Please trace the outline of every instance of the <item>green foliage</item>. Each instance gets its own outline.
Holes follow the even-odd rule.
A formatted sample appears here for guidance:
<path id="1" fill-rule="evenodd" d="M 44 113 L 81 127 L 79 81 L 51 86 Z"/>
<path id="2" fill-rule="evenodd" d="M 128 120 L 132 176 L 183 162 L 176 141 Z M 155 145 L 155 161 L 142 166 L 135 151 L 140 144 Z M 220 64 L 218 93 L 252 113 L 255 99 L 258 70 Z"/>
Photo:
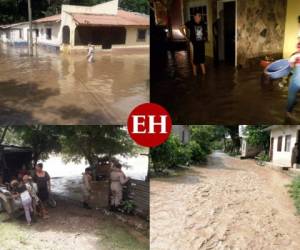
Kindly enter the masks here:
<path id="1" fill-rule="evenodd" d="M 119 154 L 124 156 L 134 153 L 135 147 L 132 141 L 124 128 L 121 126 L 98 125 L 100 126 L 69 126 L 63 127 L 62 135 L 60 138 L 60 142 L 62 146 L 62 152 L 66 161 L 79 161 L 83 157 L 88 161 L 91 166 L 94 166 L 98 163 L 99 157 L 103 157 L 105 156 L 112 157 Z"/>
<path id="2" fill-rule="evenodd" d="M 299 214 L 300 212 L 300 176 L 298 176 L 294 178 L 291 185 L 290 186 L 290 191 L 289 189 L 290 194 L 294 201 L 295 206 Z"/>
<path id="3" fill-rule="evenodd" d="M 151 166 L 154 170 L 156 172 L 161 172 L 168 168 L 175 167 L 173 166 L 183 165 L 187 164 L 189 160 L 191 155 L 189 149 L 184 145 L 182 145 L 177 137 L 173 135 L 171 135 L 168 140 L 164 143 L 157 147 L 151 148 L 150 153 L 151 162 Z"/>
<path id="4" fill-rule="evenodd" d="M 149 1 L 147 0 L 120 0 L 120 7 L 125 10 L 138 12 L 141 13 L 149 14 Z"/>
<path id="5" fill-rule="evenodd" d="M 33 159 L 35 164 L 39 160 L 46 160 L 50 153 L 57 152 L 61 150 L 61 145 L 59 141 L 60 135 L 61 127 L 57 126 L 49 126 L 36 125 L 32 126 L 15 126 L 10 128 L 15 132 L 15 137 L 22 142 L 22 146 L 30 146 L 33 150 Z"/>
<path id="6" fill-rule="evenodd" d="M 129 214 L 133 214 L 134 211 L 136 207 L 135 203 L 131 200 L 126 200 L 122 202 L 120 210 L 122 213 Z"/>
<path id="7" fill-rule="evenodd" d="M 268 131 L 263 131 L 264 128 L 268 127 L 268 125 L 249 125 L 246 127 L 247 141 L 250 145 L 257 146 L 262 146 L 265 151 L 266 152 L 267 152 L 269 148 L 270 138 L 270 132 Z"/>

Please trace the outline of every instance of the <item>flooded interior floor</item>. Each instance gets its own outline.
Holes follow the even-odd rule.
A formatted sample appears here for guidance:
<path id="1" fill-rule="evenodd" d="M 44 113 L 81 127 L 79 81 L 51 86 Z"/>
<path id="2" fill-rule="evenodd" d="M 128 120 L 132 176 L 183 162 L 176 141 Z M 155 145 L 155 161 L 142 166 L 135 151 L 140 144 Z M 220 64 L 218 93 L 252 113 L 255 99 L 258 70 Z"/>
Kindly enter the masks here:
<path id="1" fill-rule="evenodd" d="M 51 124 L 123 124 L 132 109 L 138 104 L 149 101 L 149 50 L 138 49 L 103 51 L 95 51 L 95 63 L 87 63 L 86 52 L 70 54 L 48 52 L 40 47 L 33 57 L 28 57 L 27 48 L 18 48 L 0 44 L 0 124 L 30 124 L 34 123 Z"/>
<path id="2" fill-rule="evenodd" d="M 204 76 L 199 73 L 198 77 L 193 77 L 189 56 L 187 50 L 160 52 L 158 55 L 151 51 L 151 101 L 160 104 L 168 109 L 173 119 L 173 123 L 180 124 L 218 124 L 233 124 L 242 122 L 246 124 L 273 123 L 271 124 L 294 123 L 299 123 L 300 119 L 300 105 L 296 105 L 294 111 L 295 120 L 290 121 L 285 118 L 285 112 L 287 101 L 287 92 L 288 88 L 287 84 L 283 85 L 278 81 L 273 81 L 273 83 L 262 83 L 262 77 L 263 69 L 259 66 L 252 68 L 237 69 L 222 62 L 215 66 L 212 59 L 207 59 L 207 75 Z"/>

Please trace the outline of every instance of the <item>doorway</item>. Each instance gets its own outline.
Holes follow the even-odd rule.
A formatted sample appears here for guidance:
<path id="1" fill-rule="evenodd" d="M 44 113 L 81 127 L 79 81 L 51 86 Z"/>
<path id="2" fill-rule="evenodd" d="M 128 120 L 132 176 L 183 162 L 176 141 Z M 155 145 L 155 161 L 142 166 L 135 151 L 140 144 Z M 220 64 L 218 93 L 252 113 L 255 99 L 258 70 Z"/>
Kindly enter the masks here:
<path id="1" fill-rule="evenodd" d="M 273 151 L 274 143 L 274 139 L 272 136 L 270 144 L 269 156 L 271 163 L 273 160 Z"/>
<path id="2" fill-rule="evenodd" d="M 230 2 L 224 2 L 224 60 L 231 65 L 235 66 L 236 62 L 236 10 L 236 4 L 235 0 Z"/>
<path id="3" fill-rule="evenodd" d="M 70 44 L 70 30 L 69 26 L 64 26 L 63 29 L 63 43 L 66 44 Z"/>

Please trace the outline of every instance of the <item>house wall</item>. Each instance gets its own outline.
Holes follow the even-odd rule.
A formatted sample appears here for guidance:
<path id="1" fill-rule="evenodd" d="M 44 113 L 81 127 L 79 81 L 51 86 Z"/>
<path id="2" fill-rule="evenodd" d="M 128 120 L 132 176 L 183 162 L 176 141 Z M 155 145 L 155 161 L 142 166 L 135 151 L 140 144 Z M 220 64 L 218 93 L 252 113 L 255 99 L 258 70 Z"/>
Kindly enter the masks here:
<path id="1" fill-rule="evenodd" d="M 188 143 L 190 139 L 190 134 L 188 126 L 184 125 L 175 125 L 173 126 L 172 127 L 172 133 L 173 135 L 178 137 L 181 143 Z"/>
<path id="2" fill-rule="evenodd" d="M 277 166 L 291 166 L 291 161 L 292 149 L 297 140 L 297 131 L 300 130 L 300 126 L 290 126 L 284 125 L 286 126 L 280 126 L 276 128 L 271 130 L 271 133 L 270 138 L 274 138 L 273 149 L 269 149 L 273 151 L 273 158 L 272 163 Z M 285 151 L 284 149 L 285 145 L 285 136 L 287 135 L 291 135 L 291 142 L 290 151 L 286 152 Z M 278 139 L 279 135 L 283 137 L 282 142 L 282 151 L 280 152 L 277 151 Z"/>
<path id="3" fill-rule="evenodd" d="M 300 42 L 300 25 L 298 21 L 298 19 L 300 15 L 300 1 L 298 0 L 288 0 L 287 7 L 286 20 L 285 29 L 284 46 L 284 50 L 283 55 L 284 53 L 284 58 L 288 58 L 296 49 L 296 45 L 299 39 Z"/>
<path id="4" fill-rule="evenodd" d="M 149 46 L 150 40 L 150 32 L 148 27 L 126 27 L 126 41 L 125 45 L 129 47 L 142 47 Z M 147 29 L 146 38 L 146 40 L 144 41 L 137 41 L 138 28 L 139 29 Z"/>
<path id="5" fill-rule="evenodd" d="M 184 9 L 183 7 L 184 15 L 184 23 L 190 20 L 190 16 L 189 12 L 190 8 L 194 7 L 203 6 L 205 5 L 207 8 L 207 13 L 208 17 L 207 24 L 208 34 L 208 38 L 209 42 L 207 44 L 206 42 L 206 47 L 205 52 L 206 50 L 206 55 L 210 57 L 213 57 L 213 36 L 212 32 L 213 22 L 212 14 L 213 16 L 212 9 L 212 1 L 210 0 L 189 0 L 184 2 Z"/>
<path id="6" fill-rule="evenodd" d="M 50 23 L 46 23 L 38 24 L 33 27 L 35 29 L 39 29 L 39 36 L 37 39 L 38 44 L 52 46 L 56 46 L 54 47 L 60 46 L 62 39 L 61 34 L 61 30 L 60 23 L 56 23 L 52 22 Z M 46 30 L 47 28 L 51 28 L 52 32 L 52 35 L 51 40 L 49 40 L 47 39 Z"/>
<path id="7" fill-rule="evenodd" d="M 118 0 L 115 0 L 89 7 L 85 6 L 66 5 L 62 5 L 62 12 L 77 13 L 97 14 L 103 14 L 116 15 L 118 10 Z"/>
<path id="8" fill-rule="evenodd" d="M 287 0 L 238 0 L 237 3 L 237 65 L 247 66 L 251 63 L 252 59 L 272 54 L 277 54 L 282 55 L 283 51 L 284 37 L 286 10 Z"/>

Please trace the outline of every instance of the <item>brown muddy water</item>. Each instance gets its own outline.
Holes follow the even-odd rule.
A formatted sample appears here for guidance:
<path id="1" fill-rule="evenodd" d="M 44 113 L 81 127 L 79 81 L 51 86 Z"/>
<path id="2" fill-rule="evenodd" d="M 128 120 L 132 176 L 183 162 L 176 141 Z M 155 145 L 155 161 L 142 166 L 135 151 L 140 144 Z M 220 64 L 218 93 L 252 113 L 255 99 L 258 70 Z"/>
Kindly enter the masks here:
<path id="1" fill-rule="evenodd" d="M 251 124 L 268 123 L 272 124 L 295 123 L 299 123 L 300 119 L 300 105 L 296 105 L 294 112 L 295 120 L 290 121 L 285 119 L 285 112 L 287 100 L 287 84 L 283 84 L 279 81 L 275 81 L 270 84 L 262 84 L 261 78 L 263 70 L 258 66 L 253 68 L 243 69 L 236 69 L 230 65 L 222 64 L 215 66 L 211 60 L 207 60 L 207 76 L 200 75 L 196 78 L 192 76 L 192 72 L 187 51 L 182 50 L 173 52 L 161 53 L 158 55 L 151 54 L 151 101 L 165 106 L 171 114 L 174 123 L 181 124 L 217 124 L 227 124 L 240 123 Z"/>
<path id="2" fill-rule="evenodd" d="M 95 63 L 88 64 L 85 52 L 69 54 L 49 52 L 44 49 L 38 49 L 33 57 L 27 57 L 27 48 L 17 48 L 0 44 L 0 124 L 30 124 L 34 123 L 51 124 L 124 124 L 130 111 L 138 104 L 149 101 L 149 52 L 145 50 L 119 50 L 95 53 Z"/>

